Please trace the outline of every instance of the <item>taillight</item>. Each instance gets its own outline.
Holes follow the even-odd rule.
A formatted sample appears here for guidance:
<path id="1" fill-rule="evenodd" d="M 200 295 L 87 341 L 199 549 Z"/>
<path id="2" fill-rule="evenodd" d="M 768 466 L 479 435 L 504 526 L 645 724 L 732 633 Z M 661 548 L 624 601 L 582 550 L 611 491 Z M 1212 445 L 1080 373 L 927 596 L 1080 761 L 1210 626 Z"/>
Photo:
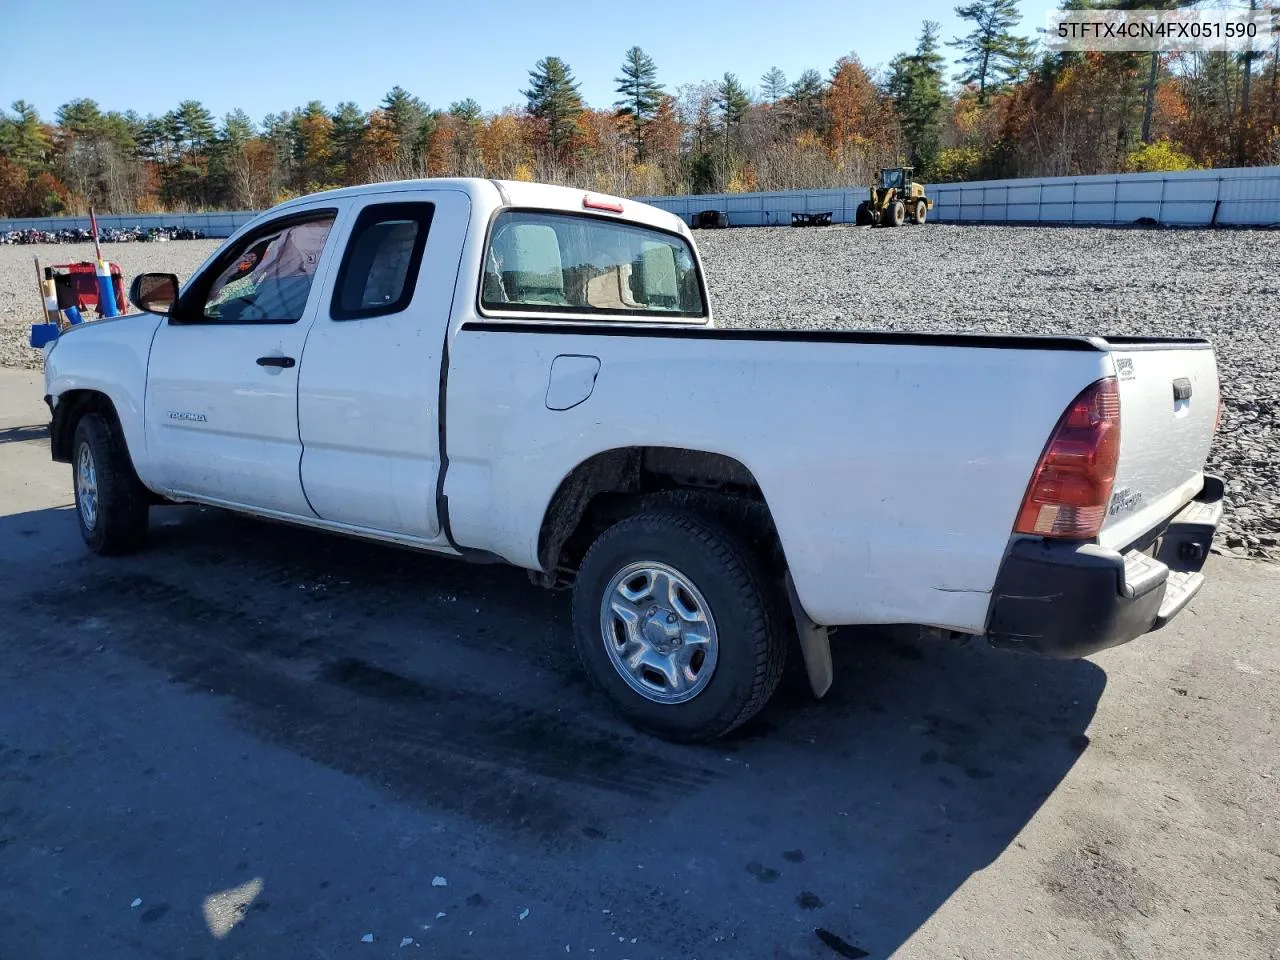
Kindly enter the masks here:
<path id="1" fill-rule="evenodd" d="M 1090 540 L 1097 536 L 1105 517 L 1116 471 L 1120 447 L 1120 404 L 1117 379 L 1109 377 L 1096 382 L 1080 393 L 1060 418 L 1038 462 L 1017 517 L 1015 532 L 1039 536 Z"/>

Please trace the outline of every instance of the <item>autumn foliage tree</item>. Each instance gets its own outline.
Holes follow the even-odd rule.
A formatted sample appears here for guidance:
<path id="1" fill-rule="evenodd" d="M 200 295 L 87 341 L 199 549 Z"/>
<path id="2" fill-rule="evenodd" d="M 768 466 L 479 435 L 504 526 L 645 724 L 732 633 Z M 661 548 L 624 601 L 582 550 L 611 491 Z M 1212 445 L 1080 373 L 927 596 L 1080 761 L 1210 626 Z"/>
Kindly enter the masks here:
<path id="1" fill-rule="evenodd" d="M 971 29 L 957 40 L 961 67 L 956 84 L 948 86 L 936 27 L 925 23 L 915 45 L 875 73 L 850 54 L 825 71 L 807 67 L 791 82 L 775 67 L 762 76 L 758 102 L 731 71 L 714 82 L 686 84 L 667 93 L 654 62 L 637 46 L 625 50 L 613 107 L 593 110 L 584 103 L 570 67 L 556 56 L 536 61 L 522 105 L 488 113 L 470 97 L 436 110 L 404 87 L 394 86 L 372 110 L 344 101 L 331 109 L 316 100 L 254 119 L 237 109 L 217 121 L 199 101 L 185 100 L 161 116 L 109 110 L 84 97 L 62 104 L 47 122 L 27 100 L 0 111 L 0 217 L 84 213 L 91 204 L 103 213 L 224 208 L 256 209 L 317 188 L 415 176 L 470 176 L 560 182 L 623 195 L 863 186 L 881 165 L 912 160 L 921 179 L 942 181 L 1280 163 L 1280 40 L 1250 56 L 1229 52 L 1161 54 L 1044 53 L 1033 59 L 1010 0 L 973 0 L 957 10 Z M 1183 0 L 1143 0 L 1145 6 L 1179 5 Z"/>

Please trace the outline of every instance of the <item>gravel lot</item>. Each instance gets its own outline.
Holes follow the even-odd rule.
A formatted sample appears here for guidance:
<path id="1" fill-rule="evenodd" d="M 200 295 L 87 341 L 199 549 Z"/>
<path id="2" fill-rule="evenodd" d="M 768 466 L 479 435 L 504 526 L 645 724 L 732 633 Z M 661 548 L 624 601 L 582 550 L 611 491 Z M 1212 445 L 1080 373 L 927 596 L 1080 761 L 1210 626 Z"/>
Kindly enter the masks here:
<path id="1" fill-rule="evenodd" d="M 1155 231 L 1100 228 L 1000 228 L 933 224 L 922 230 L 813 229 L 769 228 L 700 232 L 697 236 L 706 261 L 713 303 L 720 322 L 728 326 L 824 328 L 835 327 L 1006 332 L 1206 336 L 1216 344 L 1227 404 L 1210 465 L 1228 480 L 1229 510 L 1218 546 L 1239 554 L 1280 560 L 1280 398 L 1274 373 L 1280 366 L 1280 231 Z M 92 258 L 90 246 L 0 247 L 0 366 L 39 367 L 40 355 L 26 347 L 27 327 L 36 308 L 32 254 L 47 264 Z M 143 270 L 167 270 L 185 277 L 211 253 L 218 241 L 177 241 L 163 244 L 120 244 L 105 248 L 108 258 L 120 263 L 127 277 Z"/>

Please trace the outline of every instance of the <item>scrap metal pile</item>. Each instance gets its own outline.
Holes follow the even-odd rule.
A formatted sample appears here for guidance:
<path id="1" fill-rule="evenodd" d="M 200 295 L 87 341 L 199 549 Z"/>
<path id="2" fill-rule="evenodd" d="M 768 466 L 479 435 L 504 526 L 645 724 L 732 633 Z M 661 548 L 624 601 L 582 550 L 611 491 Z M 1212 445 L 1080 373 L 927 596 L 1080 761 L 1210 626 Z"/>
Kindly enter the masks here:
<path id="1" fill-rule="evenodd" d="M 127 228 L 111 228 L 100 230 L 99 240 L 106 243 L 121 242 L 150 242 L 205 239 L 201 231 L 189 228 L 151 228 L 144 230 L 140 227 Z M 75 228 L 54 231 L 28 230 L 0 232 L 0 244 L 21 245 L 79 243 L 94 242 L 91 230 Z"/>

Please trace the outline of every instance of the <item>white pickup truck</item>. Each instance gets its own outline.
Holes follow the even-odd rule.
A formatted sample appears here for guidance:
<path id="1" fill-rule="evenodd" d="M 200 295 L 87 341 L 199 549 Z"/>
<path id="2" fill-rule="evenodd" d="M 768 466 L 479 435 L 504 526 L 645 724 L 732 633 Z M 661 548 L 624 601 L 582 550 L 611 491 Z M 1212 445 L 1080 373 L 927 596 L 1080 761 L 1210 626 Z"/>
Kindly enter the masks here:
<path id="1" fill-rule="evenodd" d="M 1221 511 L 1223 482 L 1203 472 L 1221 405 L 1214 350 L 1203 340 L 717 329 L 690 230 L 675 216 L 638 202 L 543 185 L 465 178 L 378 184 L 311 195 L 274 207 L 227 240 L 182 288 L 171 274 L 142 274 L 131 285 L 136 313 L 75 328 L 45 349 L 53 459 L 72 464 L 79 527 L 91 551 L 114 555 L 142 545 L 151 504 L 193 502 L 477 561 L 514 563 L 547 587 L 573 586 L 574 642 L 586 670 L 631 723 L 668 738 L 694 741 L 722 735 L 757 713 L 776 687 L 789 649 L 800 652 L 817 696 L 832 682 L 828 626 L 907 623 L 1052 657 L 1080 657 L 1159 628 L 1194 596 Z"/>

